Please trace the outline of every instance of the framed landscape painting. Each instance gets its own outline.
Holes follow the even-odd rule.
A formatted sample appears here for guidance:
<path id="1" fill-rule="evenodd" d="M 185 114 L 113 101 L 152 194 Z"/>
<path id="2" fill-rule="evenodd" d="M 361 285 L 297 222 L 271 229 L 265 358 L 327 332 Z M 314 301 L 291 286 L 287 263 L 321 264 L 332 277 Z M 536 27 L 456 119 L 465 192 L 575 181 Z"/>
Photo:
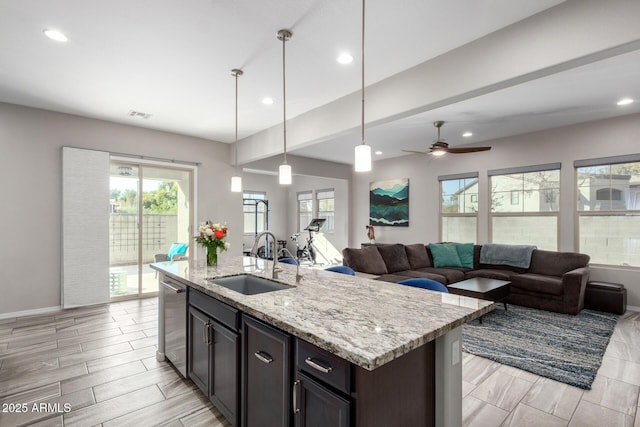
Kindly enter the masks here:
<path id="1" fill-rule="evenodd" d="M 409 226 L 409 178 L 375 181 L 370 183 L 370 210 L 369 221 L 370 225 L 379 226 Z"/>

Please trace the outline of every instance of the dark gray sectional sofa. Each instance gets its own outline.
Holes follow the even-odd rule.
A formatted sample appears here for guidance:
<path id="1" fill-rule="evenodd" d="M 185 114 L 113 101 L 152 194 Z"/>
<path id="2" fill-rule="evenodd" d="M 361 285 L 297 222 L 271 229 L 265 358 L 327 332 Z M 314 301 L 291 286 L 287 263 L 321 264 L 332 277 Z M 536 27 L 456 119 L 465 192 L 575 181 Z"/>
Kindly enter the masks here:
<path id="1" fill-rule="evenodd" d="M 558 252 L 534 249 L 532 253 L 529 268 L 521 268 L 497 264 L 480 264 L 481 245 L 473 245 L 473 268 L 455 267 L 435 267 L 429 245 L 419 244 L 406 245 L 400 244 L 378 244 L 360 248 L 347 248 L 343 250 L 344 264 L 359 272 L 374 275 L 376 279 L 391 282 L 397 282 L 410 278 L 428 278 L 447 285 L 474 277 L 484 277 L 511 281 L 511 294 L 506 302 L 529 307 L 570 314 L 578 314 L 584 306 L 585 289 L 589 276 L 589 255 L 570 252 Z"/>

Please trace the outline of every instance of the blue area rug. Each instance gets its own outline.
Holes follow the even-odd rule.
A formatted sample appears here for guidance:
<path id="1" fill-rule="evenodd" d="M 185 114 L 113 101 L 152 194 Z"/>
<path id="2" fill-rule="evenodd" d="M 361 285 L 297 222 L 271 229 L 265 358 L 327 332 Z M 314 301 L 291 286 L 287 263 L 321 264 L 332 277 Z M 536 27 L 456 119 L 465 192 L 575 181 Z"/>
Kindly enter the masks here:
<path id="1" fill-rule="evenodd" d="M 505 311 L 502 305 L 496 305 L 496 309 L 483 317 L 482 325 L 476 320 L 463 326 L 463 351 L 584 389 L 590 389 L 617 321 L 618 315 L 583 309 L 577 316 L 556 313 L 511 305 Z"/>

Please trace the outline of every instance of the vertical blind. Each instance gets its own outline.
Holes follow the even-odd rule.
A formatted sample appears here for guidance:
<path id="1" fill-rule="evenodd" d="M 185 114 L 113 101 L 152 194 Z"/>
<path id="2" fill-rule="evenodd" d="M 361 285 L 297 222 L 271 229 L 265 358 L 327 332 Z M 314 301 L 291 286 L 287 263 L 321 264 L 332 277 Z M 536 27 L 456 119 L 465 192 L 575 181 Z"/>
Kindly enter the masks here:
<path id="1" fill-rule="evenodd" d="M 109 230 L 109 169 L 110 155 L 106 152 L 63 147 L 62 166 L 63 175 L 62 196 L 63 221 L 62 228 L 62 307 L 69 308 L 109 302 L 109 252 L 108 248 Z"/>

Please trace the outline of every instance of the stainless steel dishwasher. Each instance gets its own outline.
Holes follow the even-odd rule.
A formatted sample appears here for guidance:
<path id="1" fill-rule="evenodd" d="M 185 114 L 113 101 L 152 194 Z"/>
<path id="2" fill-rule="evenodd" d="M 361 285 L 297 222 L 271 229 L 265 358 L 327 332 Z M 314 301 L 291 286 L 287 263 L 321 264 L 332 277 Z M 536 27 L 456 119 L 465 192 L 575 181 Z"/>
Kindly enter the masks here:
<path id="1" fill-rule="evenodd" d="M 162 297 L 164 301 L 164 329 L 165 347 L 164 352 L 166 357 L 185 378 L 187 375 L 187 358 L 186 317 L 187 294 L 185 286 L 175 281 L 166 278 L 160 282 L 161 286 Z"/>

